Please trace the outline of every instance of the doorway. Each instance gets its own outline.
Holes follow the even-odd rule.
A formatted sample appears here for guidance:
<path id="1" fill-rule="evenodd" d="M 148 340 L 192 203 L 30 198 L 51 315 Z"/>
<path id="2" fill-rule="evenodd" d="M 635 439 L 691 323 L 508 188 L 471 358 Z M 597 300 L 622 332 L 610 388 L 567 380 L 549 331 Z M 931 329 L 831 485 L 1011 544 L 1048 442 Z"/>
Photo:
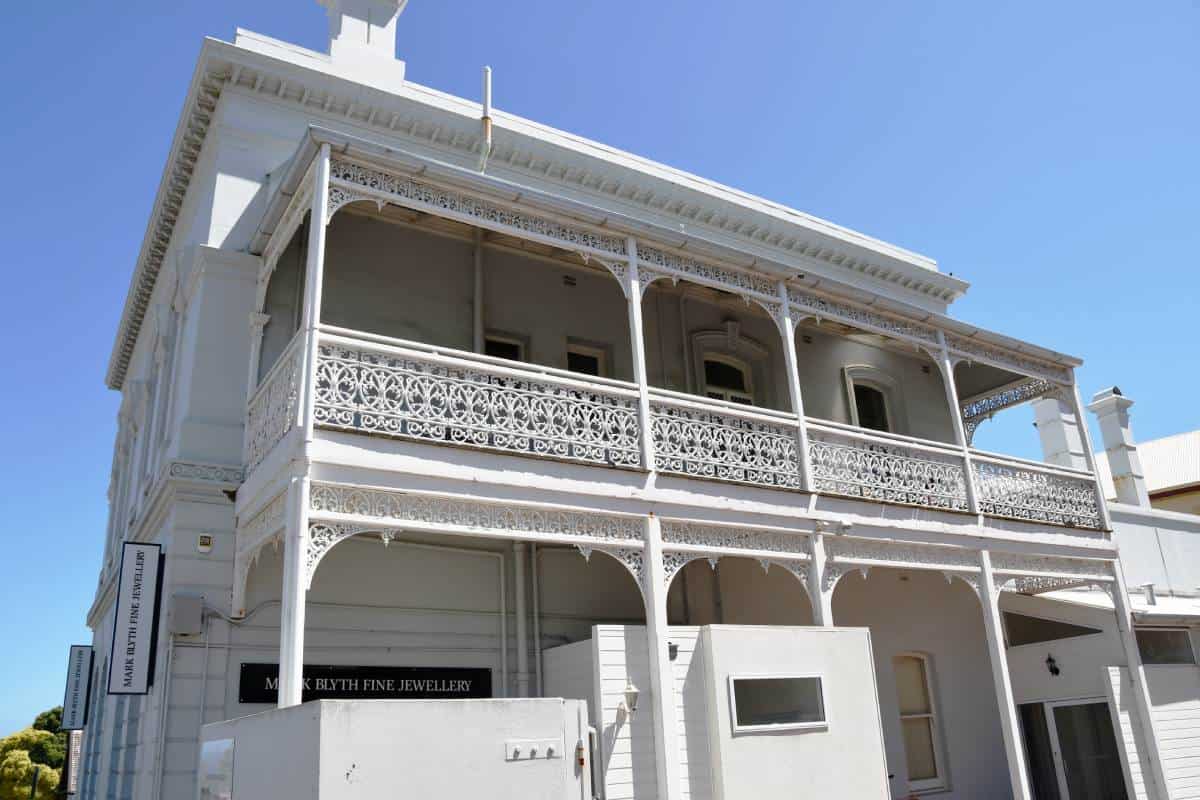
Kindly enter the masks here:
<path id="1" fill-rule="evenodd" d="M 1128 800 L 1125 777 L 1107 701 L 1092 699 L 1022 704 L 1019 709 L 1031 784 L 1035 800 Z"/>

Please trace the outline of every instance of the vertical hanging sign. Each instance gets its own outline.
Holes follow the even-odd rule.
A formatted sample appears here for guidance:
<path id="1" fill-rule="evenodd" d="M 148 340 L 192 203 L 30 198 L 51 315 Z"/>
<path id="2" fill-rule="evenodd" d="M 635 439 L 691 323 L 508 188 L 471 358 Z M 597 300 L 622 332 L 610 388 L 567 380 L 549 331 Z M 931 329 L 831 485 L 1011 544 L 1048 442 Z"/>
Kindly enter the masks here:
<path id="1" fill-rule="evenodd" d="M 69 734 L 68 748 L 66 762 L 66 770 L 67 795 L 78 795 L 79 779 L 82 768 L 82 730 L 73 730 Z"/>
<path id="2" fill-rule="evenodd" d="M 68 731 L 80 730 L 86 727 L 93 656 L 93 648 L 85 645 L 72 645 L 70 651 L 64 697 L 61 730 Z"/>
<path id="3" fill-rule="evenodd" d="M 138 695 L 147 693 L 152 680 L 156 642 L 161 571 L 161 546 L 154 544 L 127 542 L 123 544 L 107 689 L 108 694 Z"/>

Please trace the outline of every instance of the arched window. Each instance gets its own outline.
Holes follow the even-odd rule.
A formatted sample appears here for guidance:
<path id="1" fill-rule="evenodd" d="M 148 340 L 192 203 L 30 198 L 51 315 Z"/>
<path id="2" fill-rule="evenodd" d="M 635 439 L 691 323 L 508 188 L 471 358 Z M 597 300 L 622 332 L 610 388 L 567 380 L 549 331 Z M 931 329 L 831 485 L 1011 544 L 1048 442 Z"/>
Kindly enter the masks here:
<path id="1" fill-rule="evenodd" d="M 867 365 L 850 365 L 843 369 L 848 405 L 848 414 L 851 424 L 864 428 L 886 432 L 905 433 L 906 421 L 900 389 L 896 380 L 878 368 Z"/>
<path id="2" fill-rule="evenodd" d="M 753 405 L 754 401 L 752 373 L 748 365 L 738 359 L 726 355 L 709 353 L 704 356 L 703 366 L 704 394 L 708 397 L 746 405 Z"/>

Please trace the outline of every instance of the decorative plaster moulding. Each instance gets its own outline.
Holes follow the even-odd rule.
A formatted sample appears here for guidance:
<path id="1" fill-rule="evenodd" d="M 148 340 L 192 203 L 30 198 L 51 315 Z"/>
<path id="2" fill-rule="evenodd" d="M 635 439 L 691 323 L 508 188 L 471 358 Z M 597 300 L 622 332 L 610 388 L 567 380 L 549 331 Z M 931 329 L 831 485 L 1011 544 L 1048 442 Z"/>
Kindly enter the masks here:
<path id="1" fill-rule="evenodd" d="M 596 215 L 604 217 L 605 207 L 671 233 L 663 243 L 688 251 L 730 247 L 741 254 L 734 266 L 755 267 L 761 262 L 774 263 L 776 269 L 867 284 L 924 306 L 942 308 L 966 291 L 967 282 L 938 272 L 934 261 L 786 207 L 503 112 L 494 112 L 496 138 L 492 171 L 535 188 L 539 186 L 593 206 Z M 171 147 L 130 286 L 106 377 L 109 388 L 121 389 L 149 301 L 219 98 L 230 87 L 296 106 L 313 115 L 345 120 L 427 150 L 429 154 L 467 165 L 474 162 L 478 146 L 479 104 L 406 82 L 399 86 L 375 85 L 343 74 L 328 56 L 239 29 L 236 44 L 206 38 Z"/>

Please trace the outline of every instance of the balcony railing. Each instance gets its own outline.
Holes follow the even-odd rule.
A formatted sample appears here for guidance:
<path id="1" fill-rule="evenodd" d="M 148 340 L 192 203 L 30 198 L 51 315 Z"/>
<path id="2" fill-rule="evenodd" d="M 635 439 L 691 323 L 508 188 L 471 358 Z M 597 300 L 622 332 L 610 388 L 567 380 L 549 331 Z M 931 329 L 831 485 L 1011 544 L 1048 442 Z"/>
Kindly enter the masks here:
<path id="1" fill-rule="evenodd" d="M 322 428 L 622 468 L 643 469 L 637 385 L 497 359 L 461 351 L 323 326 L 319 337 L 313 423 Z M 656 468 L 661 473 L 787 490 L 802 489 L 798 423 L 792 414 L 650 389 L 650 428 Z M 954 512 L 971 511 L 966 457 L 960 447 L 809 418 L 806 422 L 812 489 L 823 494 Z M 1103 527 L 1092 474 L 973 450 L 968 455 L 979 513 L 991 516 L 1097 530 Z M 247 419 L 246 464 L 256 466 L 296 423 L 301 367 L 299 337 L 291 343 L 251 398 Z"/>

